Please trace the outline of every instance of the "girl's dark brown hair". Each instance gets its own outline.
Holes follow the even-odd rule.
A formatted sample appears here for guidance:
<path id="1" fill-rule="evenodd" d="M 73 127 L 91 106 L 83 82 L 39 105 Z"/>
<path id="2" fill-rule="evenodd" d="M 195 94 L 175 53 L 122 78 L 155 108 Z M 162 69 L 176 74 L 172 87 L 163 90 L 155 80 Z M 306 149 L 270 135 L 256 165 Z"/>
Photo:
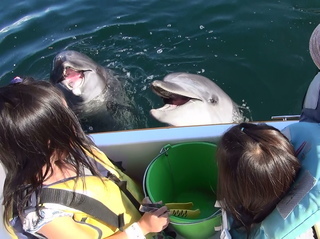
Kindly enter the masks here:
<path id="1" fill-rule="evenodd" d="M 83 175 L 85 167 L 91 170 L 93 174 L 98 175 L 97 170 L 86 155 L 85 150 L 91 152 L 93 144 L 91 140 L 85 135 L 77 118 L 73 112 L 67 108 L 64 102 L 63 94 L 56 88 L 48 82 L 44 81 L 35 81 L 31 79 L 26 79 L 23 81 L 9 85 L 0 88 L 0 158 L 1 162 L 5 168 L 6 176 L 3 193 L 3 203 L 5 208 L 4 217 L 4 222 L 8 223 L 11 215 L 13 205 L 15 205 L 19 215 L 23 215 L 24 208 L 32 193 L 41 189 L 45 179 L 53 173 L 51 157 L 54 153 L 58 156 L 59 160 L 55 161 L 56 166 L 67 164 L 71 166 L 76 173 L 77 177 Z M 19 197 L 27 184 L 29 191 L 24 197 Z"/>
<path id="2" fill-rule="evenodd" d="M 249 236 L 252 225 L 261 222 L 274 208 L 291 186 L 300 167 L 299 161 L 295 155 L 294 148 L 285 136 L 277 129 L 271 126 L 264 124 L 241 123 L 230 128 L 222 137 L 218 145 L 217 156 L 219 173 L 218 178 L 218 188 L 217 197 L 224 209 L 233 216 L 237 225 L 244 228 Z"/>

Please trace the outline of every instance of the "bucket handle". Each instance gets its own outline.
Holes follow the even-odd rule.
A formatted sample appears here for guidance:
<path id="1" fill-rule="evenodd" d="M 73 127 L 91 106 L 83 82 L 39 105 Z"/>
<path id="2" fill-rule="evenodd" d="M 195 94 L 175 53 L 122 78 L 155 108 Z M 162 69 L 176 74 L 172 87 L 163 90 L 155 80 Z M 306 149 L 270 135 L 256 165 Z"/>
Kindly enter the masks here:
<path id="1" fill-rule="evenodd" d="M 166 154 L 167 157 L 167 154 L 168 156 L 167 151 L 172 147 L 171 144 L 166 144 L 160 151 L 159 155 L 155 158 L 157 158 L 164 154 Z"/>
<path id="2" fill-rule="evenodd" d="M 150 167 L 154 161 L 158 159 L 158 158 L 164 154 L 167 156 L 168 156 L 167 151 L 172 147 L 171 144 L 166 144 L 166 145 L 162 147 L 159 154 L 150 162 L 145 171 L 143 178 L 143 192 L 145 197 L 149 197 L 148 196 L 146 188 L 146 175 Z"/>

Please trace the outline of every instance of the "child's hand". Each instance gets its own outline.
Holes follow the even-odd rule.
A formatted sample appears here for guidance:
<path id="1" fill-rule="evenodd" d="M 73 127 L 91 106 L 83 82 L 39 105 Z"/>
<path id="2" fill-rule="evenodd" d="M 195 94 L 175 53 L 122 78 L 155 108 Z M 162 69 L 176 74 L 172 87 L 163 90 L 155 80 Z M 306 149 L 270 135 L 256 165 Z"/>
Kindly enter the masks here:
<path id="1" fill-rule="evenodd" d="M 154 211 L 150 212 L 146 212 L 141 218 L 138 223 L 145 235 L 151 232 L 159 232 L 163 230 L 168 226 L 169 222 L 169 212 L 167 206 L 163 206 L 158 209 Z M 151 202 L 147 196 L 143 201 L 142 203 L 151 203 Z M 162 201 L 157 203 L 162 204 Z"/>

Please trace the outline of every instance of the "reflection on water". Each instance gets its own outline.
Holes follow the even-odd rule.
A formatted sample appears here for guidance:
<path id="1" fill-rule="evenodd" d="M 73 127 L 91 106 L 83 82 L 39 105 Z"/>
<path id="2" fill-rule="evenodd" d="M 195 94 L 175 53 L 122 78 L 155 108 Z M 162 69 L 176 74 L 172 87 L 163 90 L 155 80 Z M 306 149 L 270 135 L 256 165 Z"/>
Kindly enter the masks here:
<path id="1" fill-rule="evenodd" d="M 1 2 L 4 10 L 0 17 L 1 85 L 7 84 L 15 75 L 27 75 L 42 79 L 48 79 L 53 58 L 60 50 L 71 49 L 85 53 L 104 66 L 110 68 L 119 74 L 131 98 L 137 106 L 135 111 L 142 117 L 138 128 L 165 126 L 150 117 L 149 110 L 162 106 L 161 99 L 154 94 L 149 87 L 151 82 L 156 79 L 161 79 L 167 74 L 173 72 L 186 72 L 200 74 L 213 80 L 239 105 L 243 107 L 251 120 L 270 120 L 272 115 L 299 114 L 303 96 L 311 80 L 317 71 L 309 55 L 308 42 L 312 31 L 319 22 L 320 2 L 315 0 L 306 2 L 293 0 L 271 2 L 259 1 L 209 1 L 199 0 L 183 2 L 149 1 L 87 1 L 83 0 L 61 1 L 34 1 L 14 2 L 5 0 Z M 91 125 L 93 132 L 96 125 Z"/>

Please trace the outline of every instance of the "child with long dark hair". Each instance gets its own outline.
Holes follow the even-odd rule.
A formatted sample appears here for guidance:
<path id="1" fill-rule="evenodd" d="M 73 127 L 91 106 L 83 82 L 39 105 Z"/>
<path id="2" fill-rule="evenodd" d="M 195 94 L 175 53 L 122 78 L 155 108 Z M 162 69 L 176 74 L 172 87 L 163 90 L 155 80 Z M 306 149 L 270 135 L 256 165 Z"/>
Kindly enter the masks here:
<path id="1" fill-rule="evenodd" d="M 62 93 L 47 81 L 17 80 L 8 86 L 0 87 L 0 159 L 6 171 L 6 176 L 3 193 L 4 215 L 4 221 L 9 229 L 13 226 L 15 234 L 22 238 L 55 238 L 59 239 L 70 238 L 85 239 L 90 238 L 143 238 L 151 232 L 158 232 L 164 229 L 169 223 L 167 210 L 165 206 L 155 211 L 141 215 L 130 198 L 125 195 L 118 183 L 126 180 L 128 189 L 134 199 L 141 202 L 143 194 L 138 186 L 126 175 L 115 167 L 102 152 L 97 149 L 94 144 L 83 131 L 78 120 L 72 111 L 67 108 Z M 96 203 L 91 205 L 99 205 L 102 209 L 107 208 L 116 216 L 115 224 L 109 224 L 79 209 L 73 209 L 70 205 L 78 200 L 78 196 L 82 199 L 77 204 L 82 206 L 85 200 Z M 48 188 L 71 192 L 71 198 L 66 197 L 68 203 L 62 205 L 58 203 L 42 202 L 44 193 Z M 101 166 L 107 171 L 107 176 L 102 174 L 100 170 Z"/>

